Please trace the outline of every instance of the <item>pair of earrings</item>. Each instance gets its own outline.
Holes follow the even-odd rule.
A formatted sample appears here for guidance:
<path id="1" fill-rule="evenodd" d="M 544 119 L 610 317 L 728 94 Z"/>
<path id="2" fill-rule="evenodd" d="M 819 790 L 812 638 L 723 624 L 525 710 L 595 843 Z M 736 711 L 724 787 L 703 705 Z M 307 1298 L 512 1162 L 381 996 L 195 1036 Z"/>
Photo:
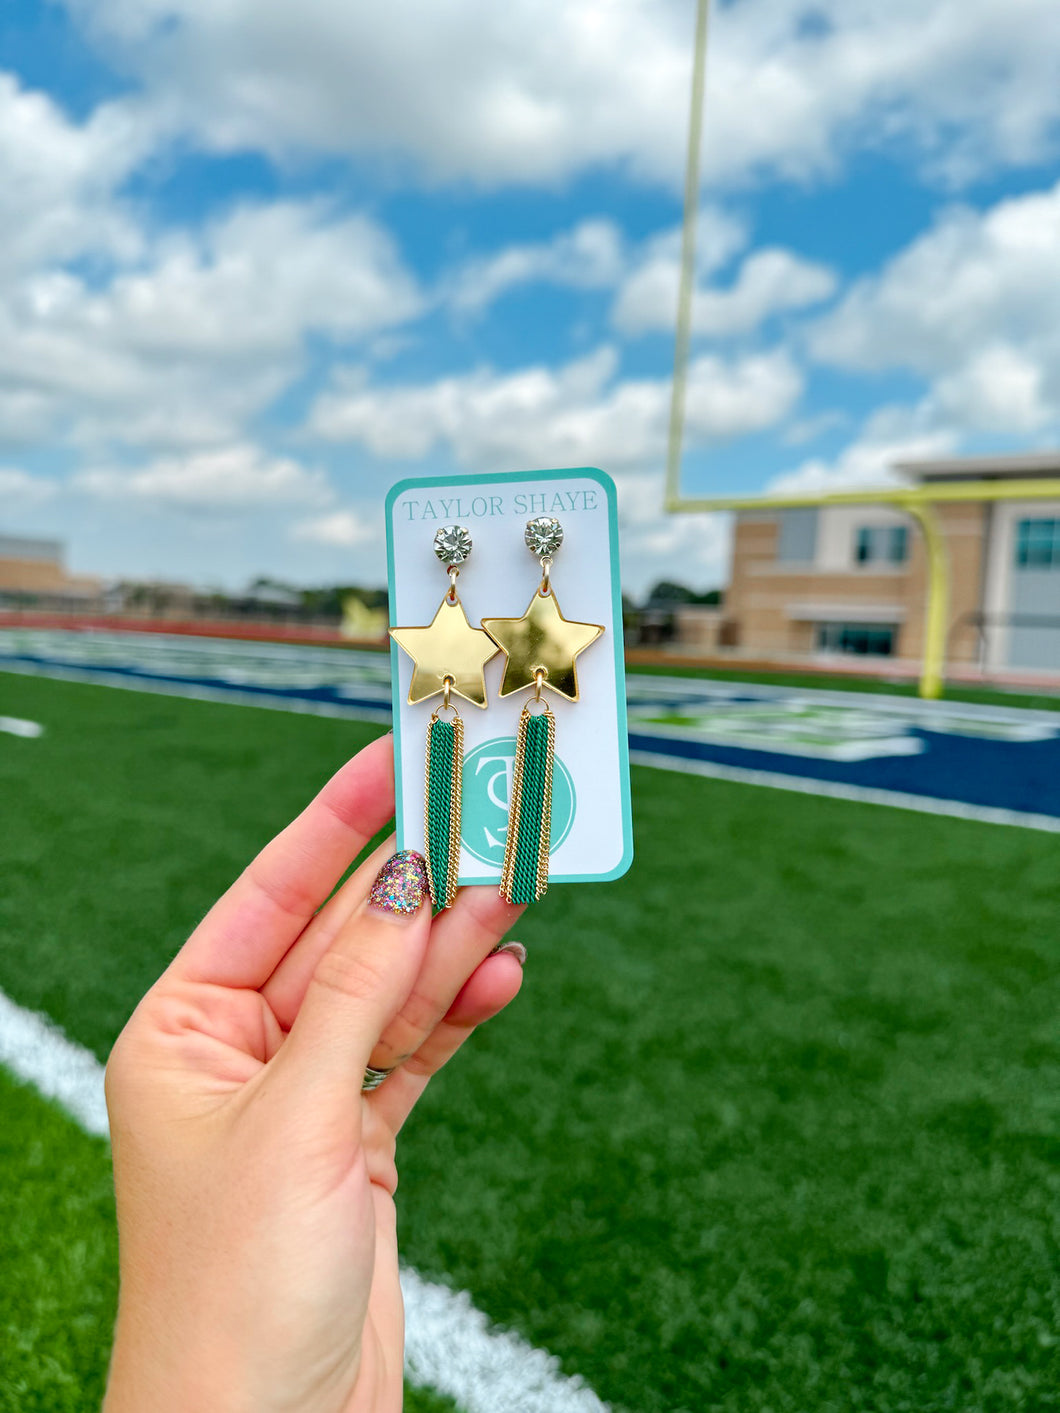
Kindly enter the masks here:
<path id="1" fill-rule="evenodd" d="M 427 723 L 425 759 L 425 855 L 432 902 L 439 908 L 451 907 L 456 893 L 460 845 L 463 723 L 452 697 L 457 696 L 481 709 L 487 708 L 484 667 L 500 651 L 506 659 L 499 696 L 503 698 L 527 689 L 533 692 L 520 713 L 500 893 L 509 902 L 531 902 L 541 897 L 547 889 L 553 764 L 555 749 L 555 719 L 543 691 L 547 689 L 573 702 L 579 700 L 575 659 L 605 631 L 603 626 L 564 619 L 551 584 L 552 561 L 563 540 L 563 528 L 555 517 L 539 516 L 527 522 L 523 541 L 540 562 L 541 580 L 522 618 L 482 618 L 482 628 L 471 627 L 457 591 L 457 579 L 472 550 L 472 539 L 465 526 L 451 525 L 438 530 L 434 540 L 434 552 L 447 568 L 450 585 L 430 625 L 392 628 L 389 632 L 415 664 L 407 703 L 415 705 L 440 695 L 442 700 Z"/>

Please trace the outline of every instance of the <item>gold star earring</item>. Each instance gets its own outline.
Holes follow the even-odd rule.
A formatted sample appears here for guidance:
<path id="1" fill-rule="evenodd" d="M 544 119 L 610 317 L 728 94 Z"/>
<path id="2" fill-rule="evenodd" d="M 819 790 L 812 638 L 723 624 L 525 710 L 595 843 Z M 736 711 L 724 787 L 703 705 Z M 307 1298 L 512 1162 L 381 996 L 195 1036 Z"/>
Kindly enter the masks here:
<path id="1" fill-rule="evenodd" d="M 452 697 L 458 696 L 480 708 L 486 708 L 484 666 L 497 652 L 497 647 L 484 630 L 471 627 L 457 593 L 457 578 L 472 549 L 472 538 L 464 526 L 451 525 L 438 530 L 434 540 L 435 553 L 449 571 L 449 587 L 430 625 L 390 628 L 390 634 L 413 660 L 414 668 L 408 698 L 410 706 L 441 694 L 443 703 L 431 714 L 426 734 L 424 814 L 425 854 L 431 899 L 436 908 L 449 908 L 454 901 L 458 877 L 461 829 L 461 791 L 463 752 L 463 723 Z M 443 719 L 442 712 L 452 712 L 452 720 Z"/>
<path id="2" fill-rule="evenodd" d="M 483 618 L 483 628 L 507 656 L 499 696 L 504 697 L 530 687 L 535 695 L 524 704 L 519 723 L 500 892 L 508 902 L 533 902 L 547 891 L 552 779 L 555 739 L 555 718 L 543 693 L 546 688 L 572 702 L 580 700 L 575 659 L 605 631 L 603 626 L 564 619 L 551 582 L 552 561 L 563 540 L 563 526 L 553 517 L 539 516 L 527 522 L 524 538 L 527 547 L 540 559 L 542 580 L 522 618 Z"/>

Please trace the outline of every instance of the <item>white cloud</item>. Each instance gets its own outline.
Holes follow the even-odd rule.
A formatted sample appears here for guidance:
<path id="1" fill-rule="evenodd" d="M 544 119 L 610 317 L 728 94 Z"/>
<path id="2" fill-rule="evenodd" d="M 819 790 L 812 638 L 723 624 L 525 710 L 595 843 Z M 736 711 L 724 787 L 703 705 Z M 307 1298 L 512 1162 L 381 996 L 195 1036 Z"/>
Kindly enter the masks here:
<path id="1" fill-rule="evenodd" d="M 352 509 L 342 509 L 323 516 L 308 519 L 295 524 L 291 533 L 294 540 L 336 547 L 352 547 L 372 541 L 375 536 L 372 527 Z"/>
<path id="2" fill-rule="evenodd" d="M 57 490 L 56 483 L 50 479 L 32 475 L 19 468 L 0 466 L 0 504 L 7 506 L 14 504 L 21 506 L 40 503 L 55 497 Z"/>
<path id="3" fill-rule="evenodd" d="M 802 375 L 786 351 L 776 351 L 727 361 L 716 357 L 702 356 L 693 360 L 689 366 L 686 393 L 686 435 L 690 443 L 710 443 L 767 430 L 781 422 L 793 409 L 803 389 Z M 667 377 L 659 385 L 668 417 L 671 382 Z"/>
<path id="4" fill-rule="evenodd" d="M 765 248 L 750 254 L 742 263 L 732 286 L 722 289 L 700 285 L 692 294 L 692 330 L 694 334 L 721 337 L 752 332 L 772 315 L 818 303 L 829 297 L 836 289 L 836 278 L 831 270 L 780 248 Z M 675 322 L 680 266 L 676 253 L 672 255 L 655 252 L 627 278 L 617 296 L 612 313 L 613 324 L 625 334 L 672 330 Z"/>
<path id="5" fill-rule="evenodd" d="M 911 151 L 925 169 L 946 182 L 961 182 L 998 167 L 1034 163 L 1056 150 L 1060 95 L 1055 79 L 1055 58 L 1060 42 L 1060 12 L 1051 0 L 1017 0 L 1006 6 L 991 0 L 846 0 L 753 0 L 716 13 L 714 60 L 708 80 L 706 145 L 719 175 L 765 169 L 800 180 L 832 172 L 852 149 Z"/>
<path id="6" fill-rule="evenodd" d="M 623 586 L 637 596 L 643 596 L 654 583 L 666 577 L 697 589 L 720 587 L 728 580 L 731 515 L 714 513 L 668 513 L 663 510 L 663 475 L 644 473 L 621 473 L 615 477 L 617 483 Z"/>
<path id="7" fill-rule="evenodd" d="M 1039 433 L 1060 423 L 1060 281 L 1057 258 L 1060 247 L 1060 184 L 1050 190 L 1003 201 L 982 213 L 964 209 L 952 210 L 890 261 L 879 274 L 857 282 L 834 312 L 820 321 L 810 339 L 811 351 L 822 361 L 857 370 L 907 369 L 931 380 L 934 414 L 941 424 L 966 432 Z"/>
<path id="8" fill-rule="evenodd" d="M 405 321 L 420 311 L 421 300 L 414 280 L 402 264 L 390 238 L 377 224 L 360 215 L 336 218 L 322 202 L 278 202 L 271 205 L 245 206 L 205 230 L 200 239 L 177 238 L 164 242 L 157 265 L 144 274 L 127 274 L 114 281 L 101 304 L 84 310 L 85 320 L 118 326 L 127 345 L 146 355 L 219 353 L 228 358 L 248 352 L 288 352 L 309 329 L 357 338 Z"/>
<path id="9" fill-rule="evenodd" d="M 364 216 L 336 216 L 318 202 L 281 202 L 240 208 L 196 234 L 180 232 L 161 237 L 140 269 L 118 272 L 100 289 L 68 271 L 52 269 L 26 276 L 0 303 L 0 438 L 16 441 L 47 430 L 91 445 L 113 441 L 160 447 L 194 446 L 238 438 L 249 415 L 267 405 L 300 371 L 307 334 L 318 332 L 348 341 L 367 338 L 416 316 L 423 298 L 386 232 Z"/>
<path id="10" fill-rule="evenodd" d="M 0 447 L 26 447 L 43 442 L 55 429 L 52 424 L 53 402 L 47 394 L 31 386 L 4 386 L 4 378 L 0 372 Z"/>
<path id="11" fill-rule="evenodd" d="M 798 446 L 814 440 L 827 431 L 846 424 L 849 420 L 848 414 L 838 409 L 829 409 L 788 425 L 784 430 L 782 438 L 785 445 Z"/>
<path id="12" fill-rule="evenodd" d="M 884 406 L 871 415 L 856 438 L 834 459 L 811 458 L 770 481 L 768 492 L 804 493 L 895 484 L 897 463 L 955 454 L 978 434 L 999 434 L 1017 442 L 1060 435 L 1060 280 L 1056 258 L 1060 245 L 1060 183 L 1052 189 L 1005 200 L 982 212 L 953 207 L 874 275 L 859 280 L 836 307 L 811 329 L 807 343 L 817 359 L 855 372 L 886 373 L 896 369 L 922 377 L 926 390 L 914 406 Z"/>
<path id="13" fill-rule="evenodd" d="M 687 77 L 687 22 L 673 26 L 670 6 L 653 9 L 636 4 L 546 6 L 521 0 L 500 7 L 486 0 L 457 0 L 445 5 L 413 0 L 398 9 L 351 5 L 342 0 L 226 0 L 71 0 L 71 6 L 125 65 L 138 69 L 167 111 L 176 111 L 210 145 L 230 150 L 258 146 L 274 152 L 317 150 L 410 157 L 434 176 L 550 181 L 591 161 L 654 152 L 652 166 L 663 156 L 672 171 L 681 164 L 668 149 L 680 128 Z"/>
<path id="14" fill-rule="evenodd" d="M 441 180 L 552 182 L 589 167 L 623 163 L 641 176 L 679 183 L 684 155 L 692 30 L 691 9 L 677 0 L 512 0 L 500 7 L 491 0 L 410 0 L 398 7 L 354 5 L 345 0 L 155 0 L 66 0 L 123 66 L 141 74 L 166 116 L 176 114 L 209 145 L 229 151 L 259 146 L 278 153 L 315 150 L 405 158 Z M 832 172 L 853 148 L 909 148 L 947 180 L 960 180 L 1001 165 L 1038 162 L 1055 150 L 1060 99 L 1054 63 L 1060 44 L 1060 8 L 1051 0 L 824 0 L 748 0 L 713 10 L 703 166 L 711 182 L 740 183 L 761 172 L 803 180 Z"/>
<path id="15" fill-rule="evenodd" d="M 631 256 L 612 307 L 611 322 L 622 332 L 634 333 L 649 329 L 673 328 L 678 295 L 682 233 L 679 225 L 650 236 Z M 696 228 L 696 274 L 699 281 L 718 270 L 748 244 L 749 233 L 746 223 L 720 207 L 710 206 L 698 210 Z"/>
<path id="16" fill-rule="evenodd" d="M 632 245 L 613 221 L 596 216 L 544 241 L 508 246 L 491 255 L 476 257 L 450 271 L 441 281 L 442 298 L 458 313 L 479 313 L 509 289 L 533 283 L 578 289 L 617 289 L 611 320 L 622 333 L 638 333 L 650 329 L 673 330 L 680 265 L 681 227 L 670 227 Z M 793 307 L 821 297 L 822 275 L 829 282 L 825 294 L 831 291 L 831 275 L 782 251 L 764 250 L 747 258 L 737 291 L 702 292 L 697 310 L 697 332 L 743 332 L 777 308 Z M 747 244 L 750 234 L 745 222 L 730 212 L 713 205 L 698 212 L 696 264 L 701 279 L 718 269 Z"/>
<path id="17" fill-rule="evenodd" d="M 928 459 L 952 454 L 957 448 L 954 434 L 937 426 L 932 410 L 926 404 L 913 408 L 895 405 L 879 409 L 869 417 L 859 434 L 833 461 L 813 457 L 770 480 L 764 489 L 765 494 L 817 494 L 841 490 L 872 489 L 907 484 L 894 468 L 901 462 Z"/>
<path id="18" fill-rule="evenodd" d="M 1060 417 L 1060 360 L 1040 360 L 1033 355 L 1003 342 L 973 352 L 955 372 L 939 379 L 933 387 L 933 400 L 939 419 L 962 428 L 1013 435 L 1035 434 L 1055 425 Z"/>
<path id="19" fill-rule="evenodd" d="M 375 386 L 360 369 L 340 371 L 312 409 L 308 429 L 323 439 L 363 444 L 380 457 L 415 459 L 444 446 L 464 465 L 498 470 L 535 465 L 600 465 L 606 469 L 659 468 L 664 456 L 670 397 L 670 379 L 619 379 L 616 351 L 607 347 L 556 370 L 538 365 L 507 374 L 483 369 L 419 385 Z M 801 377 L 785 353 L 770 353 L 727 362 L 708 356 L 694 360 L 689 369 L 686 408 L 688 442 L 713 442 L 772 427 L 790 411 L 801 391 Z"/>
<path id="20" fill-rule="evenodd" d="M 569 232 L 563 232 L 546 242 L 510 246 L 495 255 L 471 260 L 454 272 L 446 281 L 448 302 L 459 312 L 478 313 L 509 289 L 532 282 L 542 282 L 582 289 L 608 288 L 619 280 L 625 261 L 622 235 L 613 222 L 601 219 L 582 221 Z"/>
<path id="21" fill-rule="evenodd" d="M 79 118 L 0 73 L 0 446 L 62 446 L 85 459 L 81 491 L 170 507 L 285 506 L 276 533 L 293 555 L 360 542 L 357 513 L 336 508 L 323 475 L 250 443 L 262 413 L 286 390 L 305 396 L 312 336 L 367 366 L 408 345 L 410 323 L 442 300 L 456 313 L 475 314 L 508 291 L 537 282 L 575 290 L 614 290 L 614 331 L 672 330 L 680 233 L 673 229 L 638 245 L 604 215 L 456 266 L 426 294 L 379 222 L 306 199 L 249 205 L 189 229 L 159 231 L 127 182 L 147 161 L 181 164 L 188 149 L 264 152 L 293 167 L 307 157 L 313 182 L 334 153 L 394 186 L 459 181 L 462 187 L 564 183 L 589 168 L 678 187 L 684 159 L 692 14 L 684 0 L 514 0 L 503 8 L 483 0 L 377 8 L 326 0 L 65 0 L 141 90 Z M 854 152 L 886 149 L 948 184 L 1055 155 L 1060 115 L 1060 5 L 1041 0 L 744 0 L 714 7 L 704 151 L 705 184 L 721 203 L 758 180 L 831 181 Z M 926 381 L 919 407 L 884 410 L 836 460 L 806 460 L 788 473 L 807 485 L 866 483 L 896 457 L 948 451 L 976 432 L 1039 439 L 1060 430 L 1060 188 L 978 213 L 952 211 L 872 280 L 860 281 L 812 336 L 816 357 L 859 371 L 911 370 Z M 619 473 L 644 516 L 625 530 L 633 556 L 716 556 L 692 526 L 652 513 L 666 441 L 669 378 L 623 376 L 615 351 L 606 347 L 573 364 L 476 371 L 403 385 L 362 369 L 335 373 L 313 406 L 308 428 L 325 439 L 358 441 L 385 459 L 444 453 L 475 469 L 598 461 Z M 725 210 L 703 212 L 694 324 L 702 336 L 748 335 L 779 311 L 808 309 L 832 293 L 833 273 L 788 249 L 749 250 L 749 230 Z M 803 389 L 793 351 L 695 360 L 689 376 L 689 447 L 782 426 Z M 44 495 L 38 486 L 0 476 L 0 494 Z M 790 431 L 791 443 L 826 425 L 814 418 Z M 600 334 L 578 330 L 581 348 Z"/>
<path id="22" fill-rule="evenodd" d="M 1043 323 L 1056 324 L 1060 305 L 1060 282 L 1057 278 L 1056 252 L 1060 243 L 1060 185 L 1050 191 L 1008 199 L 982 213 L 965 208 L 950 209 L 926 232 L 891 260 L 879 275 L 859 280 L 834 313 L 821 321 L 814 339 L 814 352 L 830 361 L 864 370 L 900 365 L 930 374 L 951 365 L 968 347 L 980 344 L 984 329 L 1004 328 L 1014 335 L 1039 333 Z"/>
<path id="23" fill-rule="evenodd" d="M 48 96 L 23 89 L 14 75 L 0 72 L 0 285 L 0 289 L 19 271 L 38 268 L 43 262 L 86 255 L 133 258 L 142 246 L 136 225 L 115 198 L 115 191 L 151 148 L 158 134 L 144 108 L 122 103 L 102 104 L 83 125 L 71 122 Z"/>
<path id="24" fill-rule="evenodd" d="M 324 505 L 334 497 L 326 477 L 320 471 L 309 470 L 290 458 L 271 457 L 247 443 L 221 449 L 197 452 L 185 457 L 163 457 L 140 469 L 88 468 L 74 475 L 73 487 L 97 499 L 147 502 L 157 506 L 196 511 L 252 510 L 285 506 Z"/>

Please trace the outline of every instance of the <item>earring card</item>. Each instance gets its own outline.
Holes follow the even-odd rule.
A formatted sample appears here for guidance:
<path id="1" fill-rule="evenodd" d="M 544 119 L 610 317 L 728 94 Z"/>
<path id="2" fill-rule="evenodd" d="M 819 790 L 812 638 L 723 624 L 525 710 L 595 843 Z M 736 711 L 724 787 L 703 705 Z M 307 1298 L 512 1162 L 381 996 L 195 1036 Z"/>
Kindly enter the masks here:
<path id="1" fill-rule="evenodd" d="M 471 627 L 480 628 L 484 618 L 521 618 L 542 582 L 539 560 L 523 543 L 526 521 L 540 515 L 555 516 L 565 535 L 551 567 L 551 590 L 565 620 L 603 626 L 604 633 L 576 657 L 577 702 L 545 688 L 545 696 L 555 716 L 555 759 L 552 796 L 549 883 L 607 880 L 623 875 L 633 861 L 616 492 L 613 480 L 595 468 L 475 476 L 444 476 L 404 480 L 391 489 L 385 502 L 391 627 L 431 625 L 449 587 L 446 568 L 434 553 L 434 536 L 444 525 L 464 525 L 474 545 L 461 569 L 456 589 Z M 459 883 L 499 883 L 503 861 L 519 716 L 533 689 L 500 696 L 506 657 L 500 650 L 485 666 L 486 710 L 454 695 L 465 730 Z M 409 705 L 414 666 L 411 656 L 391 639 L 398 848 L 424 851 L 425 738 L 432 712 L 442 704 L 441 694 Z"/>

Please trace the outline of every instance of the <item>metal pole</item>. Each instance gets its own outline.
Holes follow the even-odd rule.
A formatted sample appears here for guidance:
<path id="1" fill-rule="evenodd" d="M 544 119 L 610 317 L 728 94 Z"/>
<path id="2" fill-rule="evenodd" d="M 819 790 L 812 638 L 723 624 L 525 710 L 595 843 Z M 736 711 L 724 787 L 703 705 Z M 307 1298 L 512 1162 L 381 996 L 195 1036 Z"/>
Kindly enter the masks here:
<path id="1" fill-rule="evenodd" d="M 679 286 L 668 441 L 665 505 L 668 510 L 675 510 L 680 497 L 680 474 L 685 414 L 685 392 L 691 330 L 692 305 L 695 282 L 695 250 L 699 192 L 700 152 L 704 96 L 709 0 L 698 0 L 694 49 L 682 236 L 680 282 Z"/>
<path id="2" fill-rule="evenodd" d="M 923 534 L 926 553 L 927 590 L 922 668 L 918 694 L 927 700 L 942 697 L 945 681 L 947 624 L 949 613 L 949 558 L 945 539 L 932 504 L 912 501 L 903 507 L 918 523 Z"/>

